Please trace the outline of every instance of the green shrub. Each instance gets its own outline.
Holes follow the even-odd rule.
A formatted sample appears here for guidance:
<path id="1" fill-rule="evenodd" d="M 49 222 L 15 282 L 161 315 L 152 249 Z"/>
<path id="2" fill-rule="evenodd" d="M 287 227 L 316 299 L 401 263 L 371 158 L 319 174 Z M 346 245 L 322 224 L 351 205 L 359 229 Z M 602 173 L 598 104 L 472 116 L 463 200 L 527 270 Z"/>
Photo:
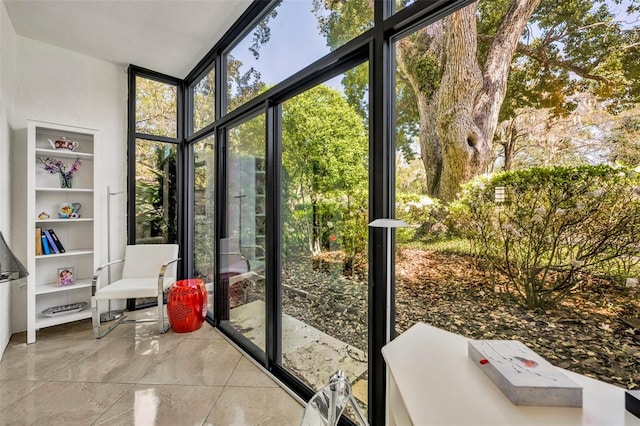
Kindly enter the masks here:
<path id="1" fill-rule="evenodd" d="M 637 255 L 637 244 L 640 227 L 640 176 L 635 170 L 602 166 L 534 168 L 479 177 L 465 185 L 458 200 L 451 206 L 459 231 L 472 241 L 478 251 L 495 270 L 507 277 L 509 290 L 528 308 L 537 309 L 555 303 L 571 292 L 582 272 L 594 271 L 613 260 Z M 506 200 L 500 204 L 494 201 L 497 186 L 505 188 Z"/>
<path id="2" fill-rule="evenodd" d="M 397 193 L 396 198 L 396 218 L 403 220 L 409 224 L 410 228 L 399 228 L 397 231 L 398 242 L 403 243 L 417 240 L 434 241 L 440 240 L 448 234 L 449 229 L 446 223 L 448 213 L 447 207 L 438 200 L 421 194 L 403 193 Z"/>
<path id="3" fill-rule="evenodd" d="M 368 235 L 367 218 L 368 220 L 367 201 L 368 192 L 361 190 L 355 190 L 350 192 L 344 192 L 332 198 L 326 197 L 315 204 L 296 204 L 292 207 L 283 211 L 285 231 L 283 235 L 283 248 L 285 256 L 307 253 L 316 256 L 333 251 L 343 251 L 343 270 L 347 275 L 351 274 L 357 257 L 366 254 Z"/>

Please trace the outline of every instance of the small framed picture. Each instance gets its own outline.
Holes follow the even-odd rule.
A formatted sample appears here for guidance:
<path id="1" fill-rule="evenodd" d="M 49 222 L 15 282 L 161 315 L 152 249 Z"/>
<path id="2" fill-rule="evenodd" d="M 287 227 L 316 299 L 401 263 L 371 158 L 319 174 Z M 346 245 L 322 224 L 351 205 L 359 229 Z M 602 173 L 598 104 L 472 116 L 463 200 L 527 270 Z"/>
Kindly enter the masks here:
<path id="1" fill-rule="evenodd" d="M 71 285 L 75 284 L 75 267 L 66 267 L 58 268 L 57 273 L 57 286 L 64 286 Z"/>

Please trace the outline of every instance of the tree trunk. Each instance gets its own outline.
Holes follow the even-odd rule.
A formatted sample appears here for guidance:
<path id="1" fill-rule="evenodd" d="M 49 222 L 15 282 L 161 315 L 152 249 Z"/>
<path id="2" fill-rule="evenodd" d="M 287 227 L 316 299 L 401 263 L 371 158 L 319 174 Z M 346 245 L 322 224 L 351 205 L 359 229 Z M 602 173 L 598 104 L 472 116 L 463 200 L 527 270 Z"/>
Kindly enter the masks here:
<path id="1" fill-rule="evenodd" d="M 503 171 L 508 171 L 512 169 L 513 165 L 513 156 L 514 152 L 515 144 L 513 144 L 514 140 L 510 140 L 507 144 L 504 145 L 504 160 Z"/>
<path id="2" fill-rule="evenodd" d="M 462 183 L 487 170 L 491 156 L 491 148 L 500 110 L 506 91 L 506 85 L 512 59 L 519 39 L 527 22 L 540 0 L 513 0 L 510 8 L 503 18 L 494 37 L 481 70 L 477 55 L 476 2 L 398 42 L 397 47 L 398 66 L 403 71 L 416 94 L 420 119 L 420 144 L 427 177 L 429 195 L 449 202 L 455 198 Z"/>
<path id="3" fill-rule="evenodd" d="M 520 137 L 518 133 L 515 121 L 515 118 L 509 120 L 506 127 L 504 134 L 504 139 L 501 143 L 504 149 L 504 161 L 503 170 L 508 171 L 512 169 L 513 163 L 513 159 L 515 154 L 517 142 Z"/>
<path id="4" fill-rule="evenodd" d="M 501 21 L 488 51 L 483 70 L 483 86 L 476 103 L 474 111 L 474 119 L 485 139 L 489 144 L 489 150 L 497 126 L 500 109 L 504 100 L 511 63 L 521 36 L 529 19 L 539 4 L 541 0 L 513 0 L 509 9 Z"/>
<path id="5" fill-rule="evenodd" d="M 442 167 L 443 161 L 440 136 L 437 130 L 437 120 L 438 89 L 441 72 L 442 55 L 444 51 L 442 44 L 443 40 L 443 27 L 441 21 L 428 26 L 419 32 L 398 41 L 397 46 L 397 64 L 413 89 L 415 94 L 419 113 L 419 138 L 421 149 L 421 156 L 426 172 L 426 187 L 431 195 L 437 193 L 441 184 Z M 433 68 L 432 72 L 428 74 L 424 72 L 429 63 Z"/>
<path id="6" fill-rule="evenodd" d="M 312 234 L 311 251 L 313 255 L 321 254 L 321 248 L 319 232 L 319 227 L 318 214 L 317 203 L 314 199 L 312 202 Z"/>
<path id="7" fill-rule="evenodd" d="M 491 145 L 474 121 L 473 113 L 475 102 L 482 87 L 482 75 L 477 59 L 476 2 L 445 18 L 446 32 L 444 47 L 445 57 L 439 95 L 437 119 L 437 130 L 442 139 L 443 161 L 441 184 L 436 196 L 446 201 L 452 201 L 456 196 L 461 184 L 486 170 L 490 155 Z"/>

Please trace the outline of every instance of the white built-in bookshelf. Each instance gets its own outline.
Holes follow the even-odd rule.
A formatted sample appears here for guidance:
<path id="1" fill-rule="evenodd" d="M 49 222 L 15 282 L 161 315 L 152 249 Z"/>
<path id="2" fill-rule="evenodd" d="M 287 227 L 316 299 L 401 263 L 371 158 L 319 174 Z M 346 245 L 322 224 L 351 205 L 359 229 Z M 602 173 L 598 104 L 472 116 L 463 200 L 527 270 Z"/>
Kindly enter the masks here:
<path id="1" fill-rule="evenodd" d="M 25 177 L 23 197 L 26 205 L 13 207 L 24 208 L 25 224 L 27 235 L 26 247 L 28 276 L 27 283 L 27 343 L 35 343 L 37 331 L 43 328 L 83 319 L 90 318 L 91 279 L 100 258 L 97 247 L 100 218 L 98 205 L 99 197 L 96 193 L 98 177 L 95 155 L 99 142 L 99 130 L 29 120 L 24 151 Z M 45 172 L 38 158 L 59 159 L 68 169 L 77 158 L 81 161 L 78 172 L 74 174 L 72 188 L 61 188 L 59 175 Z M 53 230 L 64 248 L 65 252 L 46 254 L 38 249 L 37 230 Z M 81 207 L 77 218 L 60 218 L 58 212 L 61 203 L 79 203 Z M 58 271 L 63 268 L 73 269 L 75 284 L 58 286 Z M 54 141 L 64 138 L 78 143 L 76 150 L 52 149 L 48 139 Z M 81 311 L 51 314 L 52 308 L 77 304 L 87 302 L 87 307 Z M 43 213 L 49 216 L 39 217 Z"/>

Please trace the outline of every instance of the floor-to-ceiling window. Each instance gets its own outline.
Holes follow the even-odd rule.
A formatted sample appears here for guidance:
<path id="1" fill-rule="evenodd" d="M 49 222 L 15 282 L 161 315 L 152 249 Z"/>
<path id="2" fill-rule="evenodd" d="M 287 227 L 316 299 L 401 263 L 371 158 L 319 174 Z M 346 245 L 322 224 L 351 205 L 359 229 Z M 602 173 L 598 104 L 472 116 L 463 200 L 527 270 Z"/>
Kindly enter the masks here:
<path id="1" fill-rule="evenodd" d="M 223 149 L 226 172 L 224 185 L 226 209 L 220 245 L 220 319 L 262 355 L 269 348 L 264 339 L 276 339 L 266 361 L 288 372 L 311 391 L 319 390 L 337 368 L 345 368 L 363 406 L 367 404 L 368 304 L 367 226 L 369 209 L 369 131 L 369 79 L 366 44 L 361 44 L 357 54 L 350 53 L 352 66 L 340 65 L 342 72 L 330 71 L 337 66 L 330 61 L 320 65 L 327 69 L 326 81 L 304 89 L 296 89 L 297 94 L 273 93 L 270 104 L 274 114 L 260 115 L 225 127 L 226 144 Z M 272 3 L 255 26 L 243 32 L 224 55 L 226 89 L 224 102 L 226 113 L 232 115 L 255 99 L 270 94 L 269 90 L 315 61 L 347 43 L 373 26 L 373 10 L 367 2 L 346 1 L 340 7 L 328 2 L 281 1 Z M 296 85 L 303 86 L 319 77 L 298 75 Z M 266 151 L 251 151 L 266 144 L 274 156 L 268 157 Z M 267 228 L 268 217 L 275 225 L 270 235 Z M 272 176 L 271 188 L 261 188 L 268 180 Z M 270 274 L 265 266 L 279 269 Z"/>
<path id="2" fill-rule="evenodd" d="M 208 295 L 207 302 L 208 312 L 213 313 L 214 304 L 213 299 L 214 289 L 215 241 L 214 237 L 215 203 L 215 136 L 209 136 L 193 144 L 193 169 L 194 173 L 193 184 L 193 256 L 193 277 L 202 279 L 205 283 Z"/>
<path id="3" fill-rule="evenodd" d="M 198 138 L 189 142 L 186 151 L 188 160 L 192 167 L 185 172 L 188 176 L 186 180 L 187 184 L 192 186 L 192 190 L 186 198 L 190 200 L 191 209 L 187 214 L 193 218 L 192 223 L 188 224 L 192 234 L 187 234 L 184 240 L 193 246 L 192 271 L 189 276 L 202 279 L 205 283 L 207 291 L 207 314 L 211 319 L 214 311 L 215 257 L 215 222 L 216 194 L 215 190 L 216 180 L 216 135 L 210 125 L 215 121 L 216 113 L 216 100 L 215 95 L 216 79 L 215 64 L 209 64 L 199 75 L 190 86 L 185 94 L 188 99 L 188 134 L 192 135 L 201 132 Z"/>
<path id="4" fill-rule="evenodd" d="M 128 196 L 129 213 L 128 222 L 128 244 L 163 244 L 179 242 L 179 219 L 182 215 L 179 201 L 180 187 L 180 128 L 179 109 L 181 93 L 178 80 L 153 73 L 139 72 L 130 72 Z M 133 309 L 137 306 L 154 302 L 150 299 L 128 300 L 128 308 Z"/>
<path id="5" fill-rule="evenodd" d="M 360 78 L 365 90 L 368 85 L 368 62 L 283 102 L 281 124 L 282 136 L 281 191 L 281 298 L 282 302 L 281 337 L 282 367 L 315 391 L 323 387 L 332 373 L 339 369 L 345 371 L 360 403 L 367 404 L 368 294 L 367 236 L 368 208 L 368 169 L 369 147 L 368 119 L 361 112 L 368 109 L 368 99 L 349 99 L 345 94 L 343 82 L 350 78 Z"/>
<path id="6" fill-rule="evenodd" d="M 177 190 L 178 92 L 178 85 L 143 76 L 135 76 L 135 118 L 134 129 L 136 137 L 133 141 L 135 155 L 134 176 L 130 177 L 132 184 L 129 188 L 135 205 L 135 232 L 130 228 L 129 242 L 138 244 L 157 243 L 176 243 L 178 239 L 177 204 Z"/>
<path id="7" fill-rule="evenodd" d="M 382 422 L 385 368 L 379 350 L 386 342 L 386 285 L 394 290 L 397 334 L 421 320 L 469 337 L 519 337 L 556 364 L 633 389 L 640 381 L 637 353 L 637 249 L 633 238 L 640 210 L 636 199 L 638 115 L 637 9 L 632 2 L 436 1 L 258 1 L 183 83 L 194 89 L 190 128 L 183 141 L 194 146 L 194 181 L 206 172 L 206 184 L 194 186 L 194 217 L 207 222 L 215 205 L 214 229 L 194 229 L 194 252 L 207 255 L 193 262 L 195 273 L 216 283 L 214 323 L 299 394 L 307 399 L 337 367 L 346 369 L 362 402 L 367 402 L 371 422 Z M 397 243 L 394 271 L 387 268 L 388 241 L 383 230 L 366 227 L 370 220 L 395 216 L 408 222 L 410 228 L 394 230 Z M 203 190 L 213 198 L 211 204 L 198 204 Z M 209 137 L 210 147 L 197 146 Z M 218 166 L 209 168 L 206 157 Z"/>
<path id="8" fill-rule="evenodd" d="M 419 321 L 471 338 L 518 340 L 557 366 L 626 388 L 637 388 L 640 377 L 637 331 L 639 304 L 636 291 L 640 255 L 635 237 L 640 226 L 640 203 L 636 194 L 640 147 L 637 142 L 640 117 L 637 89 L 640 66 L 628 44 L 637 34 L 638 10 L 612 2 L 587 1 L 577 4 L 542 2 L 537 8 L 531 3 L 480 1 L 398 38 L 394 43 L 396 102 L 396 215 L 412 226 L 398 231 L 396 262 L 396 332 L 402 333 Z M 556 7 L 564 8 L 561 14 L 554 13 Z"/>

